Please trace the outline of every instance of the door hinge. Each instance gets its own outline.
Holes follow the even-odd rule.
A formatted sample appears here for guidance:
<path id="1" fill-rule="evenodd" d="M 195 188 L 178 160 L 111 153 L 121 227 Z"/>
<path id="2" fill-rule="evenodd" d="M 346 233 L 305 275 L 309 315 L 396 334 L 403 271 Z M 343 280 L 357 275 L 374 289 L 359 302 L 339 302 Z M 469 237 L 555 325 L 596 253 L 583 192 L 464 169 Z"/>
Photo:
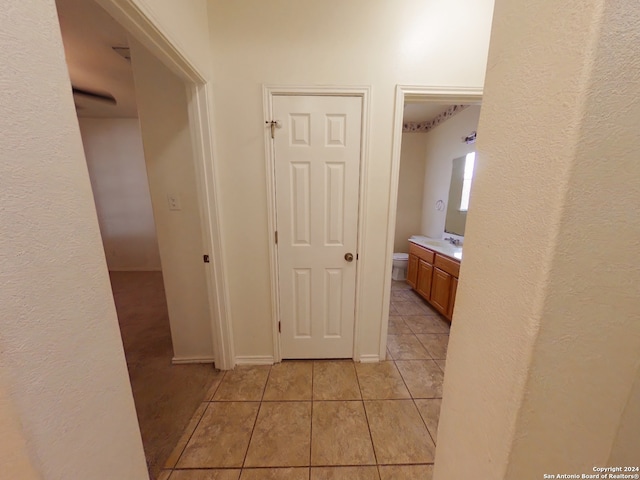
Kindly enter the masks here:
<path id="1" fill-rule="evenodd" d="M 280 334 L 281 332 L 281 323 L 279 320 L 278 325 L 278 330 Z"/>
<path id="2" fill-rule="evenodd" d="M 278 233 L 279 232 L 275 231 L 275 244 L 278 244 Z"/>
<path id="3" fill-rule="evenodd" d="M 210 260 L 209 255 L 205 255 L 207 254 L 203 255 L 203 259 L 204 263 L 210 263 Z"/>
<path id="4" fill-rule="evenodd" d="M 356 254 L 356 260 L 360 259 L 359 258 L 359 254 L 357 252 Z"/>

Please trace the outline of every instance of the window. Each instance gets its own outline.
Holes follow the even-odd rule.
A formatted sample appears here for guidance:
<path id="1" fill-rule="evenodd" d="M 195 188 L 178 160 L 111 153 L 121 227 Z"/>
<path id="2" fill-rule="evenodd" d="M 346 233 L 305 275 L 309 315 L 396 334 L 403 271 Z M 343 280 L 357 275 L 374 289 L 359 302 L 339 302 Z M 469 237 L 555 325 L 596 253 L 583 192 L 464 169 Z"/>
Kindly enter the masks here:
<path id="1" fill-rule="evenodd" d="M 460 206 L 460 211 L 468 211 L 470 194 L 471 184 L 472 180 L 476 153 L 472 152 L 466 155 L 463 179 L 463 183 L 461 199 Z"/>

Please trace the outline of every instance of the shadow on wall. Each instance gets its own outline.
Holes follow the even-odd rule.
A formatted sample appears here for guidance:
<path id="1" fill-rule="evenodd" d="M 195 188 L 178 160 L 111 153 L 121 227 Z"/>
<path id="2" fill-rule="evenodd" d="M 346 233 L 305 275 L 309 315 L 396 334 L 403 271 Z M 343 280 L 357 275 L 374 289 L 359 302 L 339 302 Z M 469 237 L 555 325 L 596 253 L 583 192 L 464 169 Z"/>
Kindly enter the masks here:
<path id="1" fill-rule="evenodd" d="M 86 158 L 108 267 L 110 271 L 161 271 L 160 253 L 159 252 L 139 123 L 137 118 L 87 118 L 79 117 L 79 123 Z"/>
<path id="2" fill-rule="evenodd" d="M 138 108 L 148 177 L 165 285 L 175 359 L 179 361 L 197 360 L 213 362 L 213 344 L 204 264 L 202 260 L 203 249 L 198 192 L 189 125 L 188 101 L 184 83 L 140 44 L 131 40 L 132 65 L 137 94 Z M 170 205 L 169 196 L 173 201 Z"/>

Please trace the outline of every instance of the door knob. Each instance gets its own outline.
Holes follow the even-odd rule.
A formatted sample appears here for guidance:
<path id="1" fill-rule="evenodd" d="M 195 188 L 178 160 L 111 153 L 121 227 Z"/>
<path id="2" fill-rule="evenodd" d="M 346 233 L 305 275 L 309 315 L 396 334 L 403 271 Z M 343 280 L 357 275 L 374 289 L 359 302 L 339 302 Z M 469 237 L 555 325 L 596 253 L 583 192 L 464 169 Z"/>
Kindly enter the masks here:
<path id="1" fill-rule="evenodd" d="M 347 262 L 352 262 L 354 257 L 352 253 L 346 253 L 344 257 Z"/>

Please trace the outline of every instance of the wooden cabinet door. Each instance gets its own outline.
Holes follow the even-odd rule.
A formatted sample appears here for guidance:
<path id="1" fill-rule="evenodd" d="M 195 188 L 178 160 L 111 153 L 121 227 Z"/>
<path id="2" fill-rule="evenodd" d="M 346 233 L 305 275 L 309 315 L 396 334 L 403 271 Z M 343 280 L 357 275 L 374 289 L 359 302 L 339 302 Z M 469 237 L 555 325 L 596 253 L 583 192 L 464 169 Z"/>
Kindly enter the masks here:
<path id="1" fill-rule="evenodd" d="M 418 262 L 419 260 L 417 256 L 409 253 L 407 273 L 407 282 L 414 290 L 417 286 L 418 276 Z"/>
<path id="2" fill-rule="evenodd" d="M 452 279 L 451 290 L 449 306 L 449 310 L 447 316 L 448 317 L 450 321 L 452 319 L 452 315 L 453 313 L 456 295 L 458 284 L 458 278 L 453 277 Z"/>
<path id="3" fill-rule="evenodd" d="M 417 284 L 416 291 L 424 298 L 428 300 L 430 296 L 432 284 L 432 280 L 433 266 L 421 259 L 420 258 L 418 265 L 418 271 Z"/>
<path id="4" fill-rule="evenodd" d="M 446 316 L 449 314 L 449 309 L 451 293 L 452 281 L 454 277 L 438 268 L 434 268 L 433 273 L 433 278 L 432 282 L 430 300 L 433 306 L 441 313 Z"/>

